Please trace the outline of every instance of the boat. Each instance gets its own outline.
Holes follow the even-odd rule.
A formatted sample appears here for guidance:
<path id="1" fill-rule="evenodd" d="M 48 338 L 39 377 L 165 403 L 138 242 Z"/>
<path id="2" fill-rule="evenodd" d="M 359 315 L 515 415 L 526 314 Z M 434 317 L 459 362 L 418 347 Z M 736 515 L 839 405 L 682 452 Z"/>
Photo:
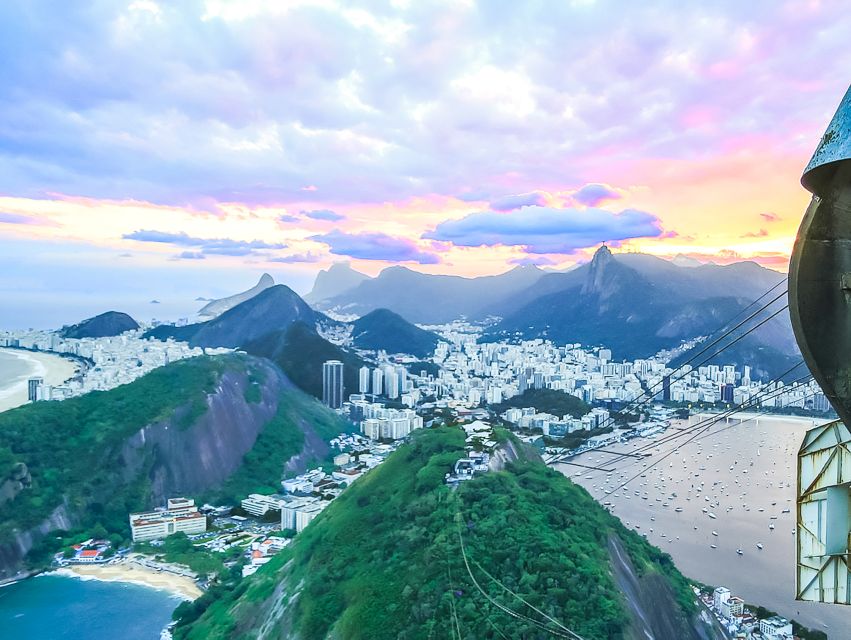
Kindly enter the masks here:
<path id="1" fill-rule="evenodd" d="M 717 545 L 713 544 L 712 544 L 709 546 L 713 549 L 717 549 Z"/>
<path id="2" fill-rule="evenodd" d="M 775 526 L 772 522 L 769 526 L 769 529 L 772 530 L 776 527 Z"/>
<path id="3" fill-rule="evenodd" d="M 675 512 L 679 513 L 683 512 L 683 508 L 679 507 L 676 507 L 675 510 Z"/>
<path id="4" fill-rule="evenodd" d="M 757 543 L 756 546 L 759 550 L 762 550 L 764 548 L 762 543 Z"/>
<path id="5" fill-rule="evenodd" d="M 714 530 L 710 533 L 712 533 L 712 535 L 717 537 L 719 534 L 715 531 Z"/>
<path id="6" fill-rule="evenodd" d="M 741 549 L 737 549 L 736 552 L 737 554 L 741 556 L 743 555 L 743 551 Z"/>
<path id="7" fill-rule="evenodd" d="M 707 514 L 709 518 L 714 519 L 718 518 L 717 517 L 715 514 L 710 512 L 710 513 Z"/>

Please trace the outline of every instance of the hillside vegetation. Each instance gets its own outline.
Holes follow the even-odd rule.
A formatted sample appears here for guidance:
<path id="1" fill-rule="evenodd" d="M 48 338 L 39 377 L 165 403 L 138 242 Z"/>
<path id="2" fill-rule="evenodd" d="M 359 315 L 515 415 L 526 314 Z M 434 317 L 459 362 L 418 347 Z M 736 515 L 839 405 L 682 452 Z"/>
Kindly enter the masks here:
<path id="1" fill-rule="evenodd" d="M 502 413 L 509 408 L 534 408 L 537 412 L 546 413 L 561 417 L 567 415 L 578 419 L 589 412 L 591 408 L 587 403 L 577 397 L 563 391 L 550 389 L 527 389 L 521 394 L 512 397 L 501 403 L 492 405 L 491 409 L 497 413 Z"/>
<path id="2" fill-rule="evenodd" d="M 450 637 L 450 627 L 459 639 L 552 637 L 542 628 L 557 629 L 506 589 L 590 640 L 629 638 L 631 621 L 623 594 L 615 584 L 608 547 L 614 536 L 626 550 L 641 580 L 652 579 L 659 605 L 683 638 L 694 638 L 687 621 L 693 611 L 693 598 L 685 580 L 675 569 L 669 557 L 620 524 L 579 487 L 538 461 L 510 463 L 504 471 L 480 475 L 453 491 L 443 483 L 443 475 L 464 452 L 464 433 L 455 427 L 420 431 L 376 469 L 345 491 L 281 554 L 233 591 L 183 607 L 175 636 L 179 640 L 212 640 L 256 638 L 421 639 Z M 519 619 L 504 612 L 500 607 L 522 612 Z"/>

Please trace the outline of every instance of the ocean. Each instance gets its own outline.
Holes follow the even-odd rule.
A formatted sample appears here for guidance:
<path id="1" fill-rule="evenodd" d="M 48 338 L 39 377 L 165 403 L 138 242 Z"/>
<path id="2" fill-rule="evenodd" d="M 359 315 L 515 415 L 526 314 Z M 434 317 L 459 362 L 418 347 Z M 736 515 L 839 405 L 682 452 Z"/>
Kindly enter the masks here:
<path id="1" fill-rule="evenodd" d="M 12 352 L 0 349 L 0 393 L 9 386 L 28 376 L 32 370 L 32 364 L 24 359 L 19 357 Z"/>
<path id="2" fill-rule="evenodd" d="M 0 588 L 0 637 L 24 640 L 112 640 L 116 638 L 123 640 L 158 640 L 161 631 L 170 621 L 173 610 L 180 604 L 180 600 L 166 592 L 132 584 L 81 579 L 51 575 L 42 575 Z"/>

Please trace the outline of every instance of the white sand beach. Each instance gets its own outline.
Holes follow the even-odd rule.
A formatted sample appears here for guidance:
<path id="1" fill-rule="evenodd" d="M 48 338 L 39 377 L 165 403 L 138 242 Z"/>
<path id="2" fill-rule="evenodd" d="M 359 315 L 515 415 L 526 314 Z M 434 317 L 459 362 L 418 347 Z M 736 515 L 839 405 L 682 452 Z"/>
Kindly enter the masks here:
<path id="1" fill-rule="evenodd" d="M 191 578 L 174 574 L 164 571 L 160 572 L 137 563 L 130 558 L 105 564 L 75 565 L 60 569 L 54 572 L 58 575 L 111 582 L 119 582 L 137 584 L 167 591 L 186 600 L 194 600 L 202 595 L 202 591 Z"/>
<path id="2" fill-rule="evenodd" d="M 60 385 L 73 376 L 77 370 L 77 364 L 73 361 L 54 354 L 2 348 L 0 352 L 0 412 L 26 404 L 28 400 L 27 395 L 27 380 L 34 377 L 42 377 L 46 385 Z M 5 361 L 7 367 L 2 366 Z"/>

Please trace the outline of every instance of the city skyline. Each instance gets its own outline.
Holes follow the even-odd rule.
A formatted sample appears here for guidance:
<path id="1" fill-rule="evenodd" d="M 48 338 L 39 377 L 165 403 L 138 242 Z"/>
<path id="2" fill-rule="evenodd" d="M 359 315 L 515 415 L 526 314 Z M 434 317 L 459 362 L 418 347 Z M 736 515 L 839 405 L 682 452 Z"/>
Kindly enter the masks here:
<path id="1" fill-rule="evenodd" d="M 443 6 L 399 2 L 353 10 L 331 2 L 269 3 L 196 2 L 174 7 L 148 0 L 101 4 L 97 11 L 41 4 L 2 8 L 6 67 L 0 100 L 5 126 L 0 133 L 0 294 L 36 306 L 49 295 L 151 296 L 157 284 L 165 297 L 182 289 L 206 296 L 238 288 L 264 270 L 303 292 L 317 269 L 343 259 L 370 275 L 397 263 L 428 273 L 491 274 L 528 262 L 561 269 L 586 259 L 601 242 L 668 257 L 681 253 L 719 262 L 748 258 L 783 271 L 808 194 L 797 183 L 801 171 L 846 87 L 848 16 L 837 2 L 695 6 L 659 3 L 634 8 L 605 2 L 500 6 L 470 2 Z"/>

